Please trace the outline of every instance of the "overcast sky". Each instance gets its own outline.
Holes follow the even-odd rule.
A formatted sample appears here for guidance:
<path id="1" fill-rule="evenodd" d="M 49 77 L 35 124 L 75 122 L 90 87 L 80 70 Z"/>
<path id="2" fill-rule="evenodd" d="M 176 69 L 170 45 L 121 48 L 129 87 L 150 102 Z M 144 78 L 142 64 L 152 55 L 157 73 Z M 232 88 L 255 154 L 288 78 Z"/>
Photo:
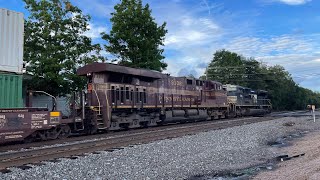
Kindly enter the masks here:
<path id="1" fill-rule="evenodd" d="M 165 42 L 165 60 L 168 64 L 167 72 L 171 74 L 180 76 L 193 74 L 197 77 L 203 74 L 205 68 L 212 58 L 215 51 L 221 49 L 226 49 L 243 55 L 249 57 L 254 57 L 258 60 L 270 65 L 280 64 L 286 68 L 292 75 L 295 81 L 304 87 L 314 90 L 320 91 L 320 2 L 317 0 L 144 0 L 143 3 L 149 3 L 152 10 L 152 14 L 159 24 L 166 22 L 168 31 Z M 81 8 L 83 12 L 91 15 L 92 19 L 90 23 L 91 30 L 86 34 L 93 38 L 95 42 L 103 44 L 104 42 L 100 37 L 100 32 L 107 32 L 112 28 L 109 19 L 114 6 L 120 0 L 72 0 L 71 2 Z M 27 16 L 22 0 L 0 0 L 0 7 L 22 12 Z"/>

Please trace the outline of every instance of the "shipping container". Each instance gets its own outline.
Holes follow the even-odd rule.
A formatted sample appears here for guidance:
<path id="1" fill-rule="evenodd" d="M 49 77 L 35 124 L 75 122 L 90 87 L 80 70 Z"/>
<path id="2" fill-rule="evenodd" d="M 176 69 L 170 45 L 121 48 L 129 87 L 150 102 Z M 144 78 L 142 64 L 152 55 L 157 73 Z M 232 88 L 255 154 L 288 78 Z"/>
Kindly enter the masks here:
<path id="1" fill-rule="evenodd" d="M 23 79 L 22 75 L 13 74 L 5 73 L 7 74 L 0 73 L 0 108 L 14 108 L 21 107 L 23 106 L 22 95 L 22 83 Z"/>
<path id="2" fill-rule="evenodd" d="M 22 13 L 12 11 L 5 9 L 0 8 L 0 71 L 19 73 L 22 73 L 23 69 L 23 47 L 24 39 L 23 41 L 24 27 L 24 19 Z"/>

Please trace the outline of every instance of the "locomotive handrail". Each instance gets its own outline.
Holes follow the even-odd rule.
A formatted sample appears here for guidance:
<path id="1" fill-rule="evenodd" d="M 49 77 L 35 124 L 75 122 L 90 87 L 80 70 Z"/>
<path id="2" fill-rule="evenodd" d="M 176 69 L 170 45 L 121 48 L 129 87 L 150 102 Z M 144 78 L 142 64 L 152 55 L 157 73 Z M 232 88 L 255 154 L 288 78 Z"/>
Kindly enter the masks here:
<path id="1" fill-rule="evenodd" d="M 98 108 L 99 112 L 98 110 L 100 116 L 101 112 L 101 104 L 97 93 L 95 89 L 91 89 L 94 91 L 97 98 L 98 104 L 99 104 Z"/>
<path id="2" fill-rule="evenodd" d="M 36 93 L 42 93 L 51 97 L 54 99 L 53 106 L 52 112 L 53 111 L 54 111 L 57 109 L 56 105 L 57 107 L 57 101 L 56 97 L 44 91 L 31 91 L 29 92 Z"/>
<path id="3" fill-rule="evenodd" d="M 106 100 L 106 104 L 107 112 L 106 111 L 107 115 L 107 120 L 109 120 L 109 106 L 108 93 L 107 92 L 108 90 L 105 91 Z"/>

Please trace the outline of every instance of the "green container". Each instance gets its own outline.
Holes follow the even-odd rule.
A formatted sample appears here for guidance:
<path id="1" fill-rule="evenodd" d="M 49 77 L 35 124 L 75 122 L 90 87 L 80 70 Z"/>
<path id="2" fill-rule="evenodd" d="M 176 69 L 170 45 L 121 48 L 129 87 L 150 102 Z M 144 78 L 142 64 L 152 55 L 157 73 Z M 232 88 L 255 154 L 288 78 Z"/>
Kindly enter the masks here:
<path id="1" fill-rule="evenodd" d="M 4 74 L 0 73 L 0 108 L 16 108 L 21 107 L 23 106 L 22 93 L 22 79 L 23 79 L 22 75 L 10 74 Z"/>

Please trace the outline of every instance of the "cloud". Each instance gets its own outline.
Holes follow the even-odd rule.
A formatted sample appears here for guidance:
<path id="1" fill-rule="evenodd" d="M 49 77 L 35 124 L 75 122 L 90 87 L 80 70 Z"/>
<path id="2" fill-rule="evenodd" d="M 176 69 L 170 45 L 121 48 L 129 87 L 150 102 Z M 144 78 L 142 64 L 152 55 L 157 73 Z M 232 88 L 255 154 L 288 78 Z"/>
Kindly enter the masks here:
<path id="1" fill-rule="evenodd" d="M 310 82 L 320 75 L 318 72 L 320 65 L 320 48 L 318 44 L 320 40 L 320 34 L 315 34 L 301 35 L 285 34 L 287 35 L 271 36 L 239 36 L 227 39 L 226 38 L 213 44 L 207 45 L 210 46 L 202 51 L 206 51 L 207 55 L 202 57 L 195 53 L 193 62 L 187 62 L 190 64 L 196 63 L 200 66 L 189 66 L 197 71 L 198 75 L 202 75 L 205 70 L 205 65 L 209 63 L 213 56 L 212 54 L 217 50 L 224 49 L 240 54 L 246 57 L 254 57 L 255 59 L 268 65 L 281 65 L 292 74 L 293 79 L 302 86 L 308 88 L 315 90 L 320 90 L 320 86 L 313 85 Z M 196 57 L 199 57 L 197 62 Z M 191 51 L 190 54 L 194 52 Z"/>
<path id="2" fill-rule="evenodd" d="M 111 17 L 110 13 L 114 11 L 114 5 L 119 2 L 115 0 L 111 0 L 107 2 L 103 0 L 83 0 L 79 1 L 77 0 L 73 0 L 72 2 L 79 7 L 87 14 L 98 17 L 106 17 L 110 18 Z"/>
<path id="3" fill-rule="evenodd" d="M 168 21 L 168 26 L 169 32 L 166 37 L 165 41 L 165 45 L 170 47 L 171 48 L 180 48 L 178 49 L 188 46 L 193 46 L 196 44 L 204 44 L 218 37 L 222 34 L 222 30 L 219 26 L 218 24 L 207 18 L 196 18 L 186 15 L 184 16 L 179 18 L 179 20 L 175 22 L 172 22 Z"/>
<path id="4" fill-rule="evenodd" d="M 255 56 L 253 57 L 268 55 L 278 55 L 287 54 L 287 55 L 299 53 L 300 54 L 309 54 L 309 53 L 313 54 L 314 50 L 318 49 L 316 44 L 320 39 L 317 34 L 311 35 L 292 35 L 289 34 L 285 35 L 276 36 L 256 37 L 236 37 L 232 39 L 228 42 L 223 45 L 223 48 L 239 53 L 249 56 Z"/>
<path id="5" fill-rule="evenodd" d="M 183 68 L 179 70 L 181 71 L 178 72 L 178 76 L 184 76 L 188 77 L 190 75 L 194 75 L 192 76 L 198 77 L 199 76 L 197 71 L 194 69 L 187 68 Z"/>
<path id="6" fill-rule="evenodd" d="M 312 0 L 276 0 L 276 1 L 290 5 L 301 5 L 311 1 Z"/>
<path id="7" fill-rule="evenodd" d="M 208 14 L 211 15 L 211 9 L 208 2 L 206 1 L 208 0 L 202 0 L 202 2 L 207 9 L 208 10 Z"/>
<path id="8" fill-rule="evenodd" d="M 89 24 L 88 28 L 91 29 L 83 34 L 93 39 L 96 39 L 101 38 L 101 34 L 102 32 L 106 32 L 107 30 L 106 26 L 100 26 L 90 23 Z"/>

